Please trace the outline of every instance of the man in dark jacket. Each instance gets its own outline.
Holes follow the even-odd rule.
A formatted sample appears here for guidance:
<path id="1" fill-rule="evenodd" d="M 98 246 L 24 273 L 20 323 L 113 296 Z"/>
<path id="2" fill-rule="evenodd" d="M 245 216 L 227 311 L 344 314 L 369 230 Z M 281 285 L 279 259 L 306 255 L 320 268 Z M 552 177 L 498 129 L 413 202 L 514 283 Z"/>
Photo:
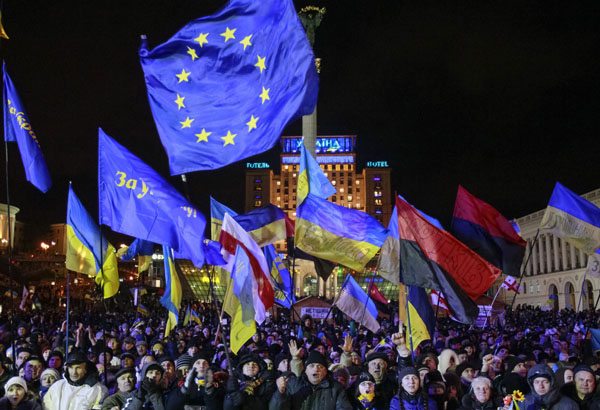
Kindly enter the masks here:
<path id="1" fill-rule="evenodd" d="M 390 375 L 388 372 L 388 355 L 382 352 L 375 352 L 370 354 L 366 357 L 366 361 L 369 374 L 375 379 L 375 398 L 374 407 L 378 409 L 381 408 L 388 408 L 392 399 L 397 392 L 398 386 L 395 376 Z"/>
<path id="2" fill-rule="evenodd" d="M 527 375 L 527 379 L 531 389 L 531 392 L 525 396 L 525 400 L 519 405 L 519 408 L 529 410 L 577 410 L 579 408 L 575 402 L 566 396 L 563 396 L 559 390 L 555 387 L 554 378 L 554 374 L 552 370 L 548 365 L 542 364 L 537 364 L 530 369 Z"/>
<path id="3" fill-rule="evenodd" d="M 268 408 L 270 398 L 275 390 L 275 384 L 272 376 L 272 372 L 268 371 L 265 363 L 260 356 L 253 354 L 248 354 L 241 358 L 233 375 L 231 375 L 227 383 L 226 392 L 223 406 L 224 410 L 259 410 Z"/>
<path id="4" fill-rule="evenodd" d="M 135 388 L 135 368 L 132 367 L 128 368 L 124 368 L 119 370 L 116 374 L 117 391 L 113 394 L 105 399 L 102 404 L 102 410 L 119 410 L 123 405 L 127 397 Z"/>
<path id="5" fill-rule="evenodd" d="M 164 393 L 164 389 L 161 384 L 161 380 L 164 372 L 162 366 L 155 362 L 149 362 L 144 365 L 140 374 L 141 379 L 139 388 L 130 392 L 122 408 L 124 410 L 136 410 L 143 409 L 166 410 Z"/>
<path id="6" fill-rule="evenodd" d="M 269 404 L 269 410 L 351 410 L 352 407 L 343 388 L 338 382 L 333 380 L 327 371 L 327 362 L 323 355 L 316 351 L 312 351 L 307 358 L 305 370 L 300 377 L 289 379 L 283 376 L 277 379 L 277 389 L 275 393 L 272 397 Z"/>
<path id="7" fill-rule="evenodd" d="M 583 410 L 595 410 L 600 409 L 600 397 L 595 392 L 596 385 L 594 371 L 589 367 L 585 365 L 580 365 L 573 368 L 574 378 L 574 383 L 568 383 L 563 387 L 562 392 L 576 403 Z"/>

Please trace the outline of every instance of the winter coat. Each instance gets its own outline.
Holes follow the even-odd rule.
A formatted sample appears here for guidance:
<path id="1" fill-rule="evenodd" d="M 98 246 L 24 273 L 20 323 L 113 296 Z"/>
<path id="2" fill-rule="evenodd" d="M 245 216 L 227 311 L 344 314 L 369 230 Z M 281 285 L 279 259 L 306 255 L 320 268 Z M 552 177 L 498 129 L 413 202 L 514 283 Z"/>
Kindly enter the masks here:
<path id="1" fill-rule="evenodd" d="M 594 393 L 587 395 L 582 399 L 580 399 L 577 393 L 576 386 L 572 382 L 564 385 L 561 391 L 563 395 L 568 397 L 572 400 L 578 405 L 580 409 L 585 410 L 596 410 L 600 409 L 600 396 Z"/>
<path id="2" fill-rule="evenodd" d="M 383 409 L 388 408 L 392 399 L 395 395 L 398 390 L 398 385 L 394 377 L 388 373 L 384 379 L 380 383 L 375 385 L 375 400 L 374 407 Z"/>
<path id="3" fill-rule="evenodd" d="M 90 362 L 87 367 L 88 372 L 83 383 L 75 383 L 70 380 L 67 370 L 63 379 L 59 380 L 52 385 L 44 396 L 43 403 L 45 410 L 89 410 L 95 405 L 100 403 L 108 394 L 107 388 L 99 382 L 99 376 L 96 367 Z"/>
<path id="4" fill-rule="evenodd" d="M 390 410 L 437 410 L 437 405 L 435 401 L 430 397 L 422 393 L 422 390 L 419 390 L 416 395 L 411 395 L 402 390 L 399 395 L 395 395 L 392 399 L 390 405 Z"/>
<path id="5" fill-rule="evenodd" d="M 18 410 L 42 410 L 42 407 L 40 403 L 34 399 L 35 400 L 24 400 L 15 408 Z M 7 397 L 3 397 L 5 398 L 0 399 L 0 410 L 13 410 L 12 406 Z"/>
<path id="6" fill-rule="evenodd" d="M 562 395 L 559 389 L 555 387 L 555 381 L 554 374 L 551 368 L 544 364 L 536 364 L 529 370 L 527 378 L 531 389 L 531 392 L 525 395 L 525 400 L 519 404 L 519 408 L 523 410 L 579 410 L 579 406 L 572 400 L 566 396 Z M 550 380 L 550 391 L 542 396 L 536 394 L 533 383 L 534 378 L 531 376 L 536 375 L 542 375 Z"/>
<path id="7" fill-rule="evenodd" d="M 101 410 L 110 410 L 116 407 L 120 409 L 123 405 L 129 393 L 125 393 L 118 390 L 117 392 L 106 398 L 102 403 Z"/>
<path id="8" fill-rule="evenodd" d="M 267 371 L 261 371 L 255 378 L 248 378 L 240 372 L 235 372 L 231 377 L 238 380 L 228 380 L 227 387 L 227 391 L 224 398 L 223 407 L 224 410 L 267 410 L 269 405 L 269 401 L 276 389 L 275 381 L 272 378 L 272 374 Z M 253 384 L 259 384 L 254 388 L 252 393 L 249 393 L 246 386 L 249 386 Z"/>
<path id="9" fill-rule="evenodd" d="M 282 394 L 277 388 L 269 403 L 269 410 L 353 410 L 349 401 L 343 386 L 336 381 L 329 375 L 319 384 L 315 386 L 311 384 L 307 378 L 305 372 L 299 377 L 288 380 L 286 392 Z"/>

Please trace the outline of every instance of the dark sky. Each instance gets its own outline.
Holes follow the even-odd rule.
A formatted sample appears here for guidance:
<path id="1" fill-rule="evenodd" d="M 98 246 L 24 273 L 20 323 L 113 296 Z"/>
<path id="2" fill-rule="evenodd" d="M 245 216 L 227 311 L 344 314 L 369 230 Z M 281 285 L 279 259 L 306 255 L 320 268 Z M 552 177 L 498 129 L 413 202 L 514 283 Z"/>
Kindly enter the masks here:
<path id="1" fill-rule="evenodd" d="M 323 59 L 318 107 L 318 134 L 358 134 L 358 168 L 368 161 L 387 161 L 393 168 L 393 188 L 416 206 L 447 224 L 451 215 L 458 183 L 496 207 L 509 219 L 544 208 L 557 179 L 579 194 L 598 188 L 600 112 L 599 27 L 600 3 L 593 1 L 570 2 L 548 1 L 467 1 L 427 2 L 338 0 L 317 2 L 295 1 L 296 9 L 309 4 L 327 7 L 327 14 L 317 32 L 315 54 Z M 99 126 L 184 192 L 179 177 L 169 177 L 167 159 L 152 120 L 137 52 L 140 34 L 148 34 L 150 48 L 166 40 L 189 21 L 216 11 L 226 2 L 213 0 L 163 0 L 45 1 L 3 0 L 3 23 L 11 39 L 0 43 L 0 50 L 41 144 L 54 184 L 46 196 L 27 183 L 16 145 L 9 148 L 11 202 L 21 208 L 20 219 L 39 227 L 65 220 L 68 180 L 72 180 L 77 193 L 92 215 L 97 213 L 97 130 Z M 236 210 L 242 211 L 244 161 L 216 171 L 188 174 L 192 200 L 206 213 L 210 194 Z M 279 146 L 253 159 L 278 164 Z M 289 125 L 285 135 L 301 135 L 300 120 Z M 5 182 L 1 177 L 0 200 L 5 201 Z"/>

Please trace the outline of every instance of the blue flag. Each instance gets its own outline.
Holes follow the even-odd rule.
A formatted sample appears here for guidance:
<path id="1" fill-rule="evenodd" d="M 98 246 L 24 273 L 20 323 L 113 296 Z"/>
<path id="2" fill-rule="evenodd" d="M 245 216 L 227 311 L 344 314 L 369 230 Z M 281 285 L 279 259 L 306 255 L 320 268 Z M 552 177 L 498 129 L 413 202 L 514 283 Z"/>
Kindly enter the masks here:
<path id="1" fill-rule="evenodd" d="M 163 245 L 164 266 L 165 274 L 165 292 L 161 298 L 160 302 L 168 311 L 168 318 L 164 335 L 165 339 L 169 335 L 170 331 L 177 326 L 179 318 L 179 310 L 181 309 L 182 293 L 182 289 L 180 280 L 175 268 L 173 251 L 167 246 Z"/>
<path id="2" fill-rule="evenodd" d="M 557 182 L 541 222 L 540 229 L 543 232 L 547 232 L 565 240 L 571 245 L 590 255 L 596 252 L 600 247 L 600 208 L 569 190 L 561 184 Z"/>
<path id="3" fill-rule="evenodd" d="M 140 50 L 141 62 L 145 77 L 150 104 L 160 137 L 169 159 L 171 174 L 175 175 L 193 171 L 215 169 L 267 150 L 277 142 L 285 126 L 290 120 L 312 112 L 316 104 L 318 89 L 318 78 L 311 48 L 291 0 L 232 0 L 215 15 L 200 18 L 190 22 L 165 43 L 149 51 L 144 41 Z"/>
<path id="4" fill-rule="evenodd" d="M 300 162 L 297 187 L 298 205 L 306 198 L 309 192 L 314 196 L 324 199 L 326 199 L 337 192 L 337 191 L 323 171 L 316 160 L 308 151 L 302 140 Z"/>
<path id="5" fill-rule="evenodd" d="M 51 186 L 50 176 L 36 135 L 33 130 L 23 105 L 3 63 L 3 74 L 4 130 L 5 141 L 12 142 L 17 142 L 25 170 L 26 178 L 30 182 L 41 191 L 45 193 Z"/>
<path id="6" fill-rule="evenodd" d="M 225 265 L 226 263 L 221 253 L 222 245 L 218 242 L 207 239 L 203 240 L 203 246 L 205 258 L 206 263 L 210 265 L 216 266 L 221 265 Z"/>
<path id="7" fill-rule="evenodd" d="M 271 278 L 273 279 L 274 291 L 274 301 L 289 309 L 294 301 L 294 296 L 292 290 L 292 279 L 290 273 L 281 259 L 281 257 L 277 254 L 273 245 L 269 245 L 264 248 L 265 257 L 270 270 Z"/>
<path id="8" fill-rule="evenodd" d="M 176 250 L 176 257 L 190 259 L 198 268 L 204 264 L 203 242 L 206 223 L 204 216 L 198 211 L 178 192 L 151 168 L 99 129 L 98 191 L 101 223 L 110 226 L 114 231 L 168 246 Z"/>

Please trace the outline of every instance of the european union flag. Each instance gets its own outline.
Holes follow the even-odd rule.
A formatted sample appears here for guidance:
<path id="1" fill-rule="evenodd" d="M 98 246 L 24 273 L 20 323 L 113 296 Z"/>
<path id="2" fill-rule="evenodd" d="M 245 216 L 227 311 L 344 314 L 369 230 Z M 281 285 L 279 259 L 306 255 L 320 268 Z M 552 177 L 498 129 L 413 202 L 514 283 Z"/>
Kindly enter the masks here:
<path id="1" fill-rule="evenodd" d="M 50 176 L 37 137 L 34 132 L 28 118 L 23 105 L 3 63 L 3 75 L 4 131 L 5 141 L 12 142 L 17 142 L 25 170 L 27 180 L 33 184 L 36 188 L 45 193 L 51 186 Z"/>
<path id="2" fill-rule="evenodd" d="M 101 223 L 110 226 L 114 231 L 168 246 L 176 250 L 176 257 L 191 259 L 195 266 L 200 267 L 204 264 L 203 240 L 206 221 L 203 215 L 198 211 L 178 192 L 151 168 L 99 129 L 99 140 L 98 185 Z"/>
<path id="3" fill-rule="evenodd" d="M 173 175 L 200 170 L 215 169 L 267 150 L 275 144 L 289 120 L 312 113 L 317 101 L 318 80 L 313 53 L 291 0 L 231 0 L 223 9 L 214 15 L 200 18 L 189 23 L 165 43 L 149 51 L 144 41 L 140 50 L 140 57 L 148 92 L 149 100 L 160 138 L 169 158 L 170 170 Z"/>

